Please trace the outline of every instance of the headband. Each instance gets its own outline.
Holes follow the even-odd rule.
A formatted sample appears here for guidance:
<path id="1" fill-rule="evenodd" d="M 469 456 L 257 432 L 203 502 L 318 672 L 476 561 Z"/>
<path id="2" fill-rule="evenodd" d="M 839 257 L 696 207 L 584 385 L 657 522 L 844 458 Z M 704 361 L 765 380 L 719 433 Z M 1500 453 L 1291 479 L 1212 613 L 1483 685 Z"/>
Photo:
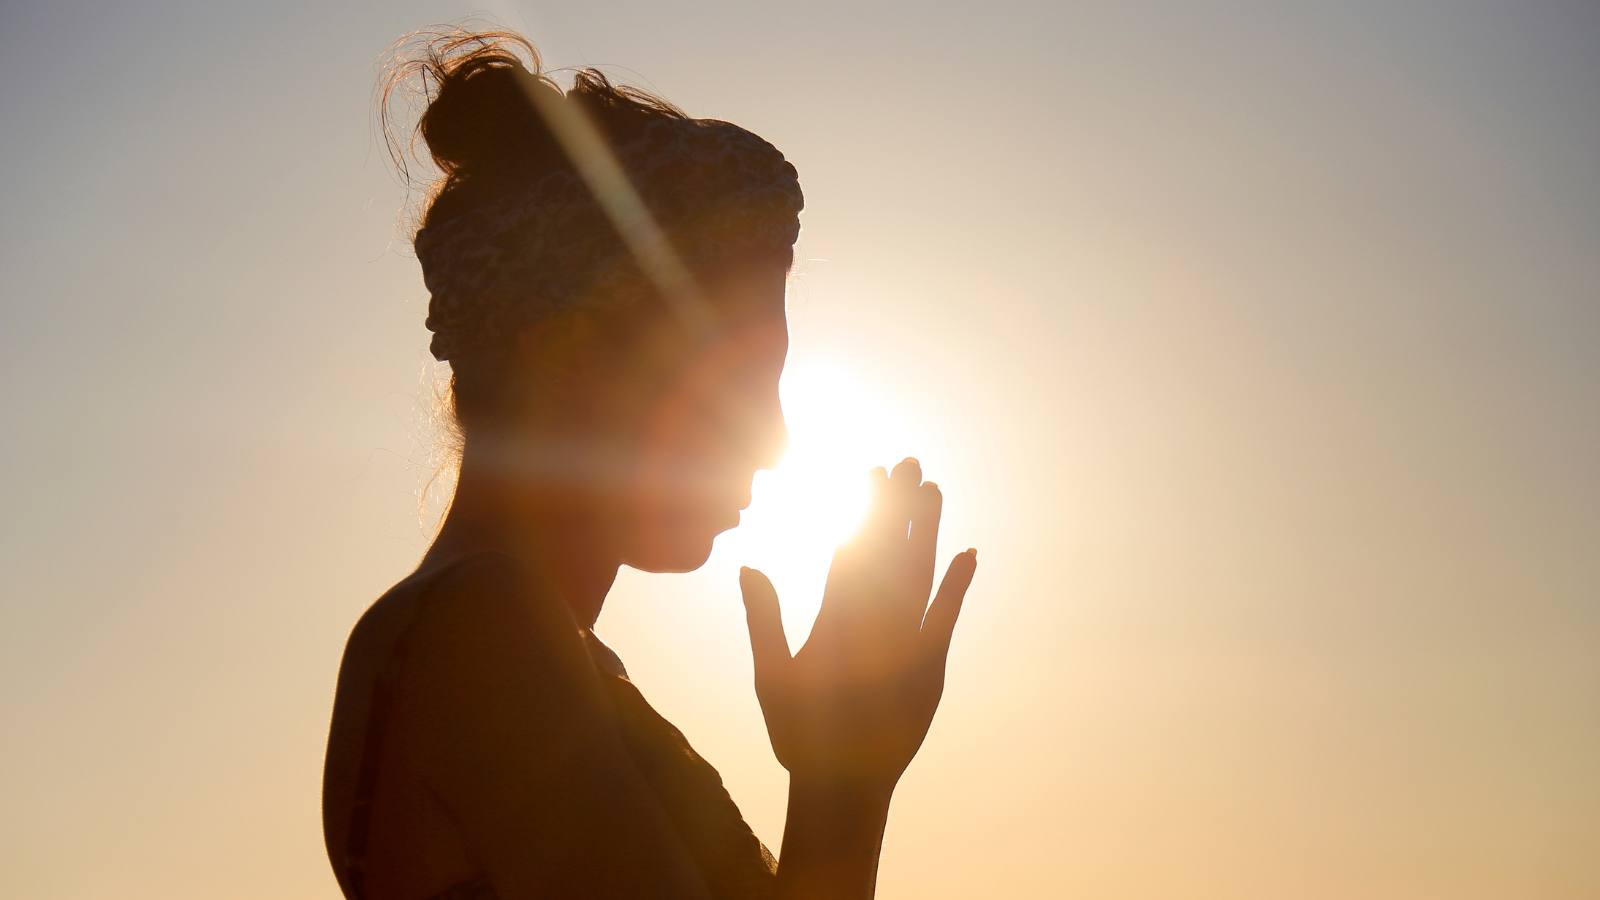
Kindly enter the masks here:
<path id="1" fill-rule="evenodd" d="M 429 349 L 438 360 L 498 356 L 520 327 L 563 310 L 616 303 L 621 288 L 640 281 L 642 272 L 581 176 L 569 164 L 486 205 L 419 230 L 413 242 L 431 298 L 426 326 L 434 334 Z M 683 261 L 692 268 L 745 251 L 788 248 L 796 241 L 803 199 L 795 170 L 775 147 L 748 131 L 720 120 L 657 119 L 615 148 L 615 155 L 642 200 Z"/>

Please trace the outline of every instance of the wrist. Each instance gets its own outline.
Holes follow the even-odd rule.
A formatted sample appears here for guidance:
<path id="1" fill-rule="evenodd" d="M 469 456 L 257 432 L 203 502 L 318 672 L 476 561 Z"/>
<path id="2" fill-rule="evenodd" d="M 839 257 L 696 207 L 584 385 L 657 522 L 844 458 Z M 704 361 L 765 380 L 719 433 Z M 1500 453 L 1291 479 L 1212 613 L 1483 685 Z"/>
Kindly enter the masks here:
<path id="1" fill-rule="evenodd" d="M 791 773 L 789 791 L 791 802 L 798 798 L 803 799 L 808 805 L 847 811 L 867 812 L 880 810 L 887 811 L 895 786 L 895 780 L 837 773 L 803 772 Z"/>
<path id="2" fill-rule="evenodd" d="M 779 867 L 780 896 L 794 900 L 869 900 L 873 896 L 876 873 L 893 785 L 876 779 L 812 773 L 791 775 L 788 812 Z"/>

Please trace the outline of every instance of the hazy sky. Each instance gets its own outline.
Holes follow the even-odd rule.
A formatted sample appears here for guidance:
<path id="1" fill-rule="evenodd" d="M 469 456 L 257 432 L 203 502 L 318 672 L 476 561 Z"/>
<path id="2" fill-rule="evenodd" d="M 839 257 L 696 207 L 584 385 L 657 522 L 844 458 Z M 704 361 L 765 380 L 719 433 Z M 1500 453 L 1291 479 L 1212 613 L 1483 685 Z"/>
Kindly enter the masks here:
<path id="1" fill-rule="evenodd" d="M 953 651 L 947 700 L 895 800 L 880 883 L 884 900 L 960 898 L 1594 898 L 1600 894 L 1600 9 L 1591 2 L 753 3 L 502 3 L 487 10 L 536 39 L 551 67 L 602 64 L 701 115 L 738 121 L 786 151 L 806 188 L 788 392 L 796 443 L 833 473 L 918 454 L 948 496 L 945 555 L 977 545 L 982 565 Z M 412 567 L 427 543 L 417 493 L 428 477 L 425 290 L 394 228 L 401 198 L 369 130 L 374 58 L 403 31 L 484 9 L 455 3 L 11 3 L 0 10 L 0 457 L 10 477 L 0 529 L 0 895 L 10 898 L 337 898 L 317 817 L 321 757 L 341 644 L 362 608 Z M 778 845 L 785 783 L 759 723 L 734 572 L 752 561 L 772 571 L 799 633 L 827 550 L 797 484 L 776 476 L 704 570 L 684 577 L 624 573 L 599 625 L 649 697 L 717 767 L 762 838 Z"/>

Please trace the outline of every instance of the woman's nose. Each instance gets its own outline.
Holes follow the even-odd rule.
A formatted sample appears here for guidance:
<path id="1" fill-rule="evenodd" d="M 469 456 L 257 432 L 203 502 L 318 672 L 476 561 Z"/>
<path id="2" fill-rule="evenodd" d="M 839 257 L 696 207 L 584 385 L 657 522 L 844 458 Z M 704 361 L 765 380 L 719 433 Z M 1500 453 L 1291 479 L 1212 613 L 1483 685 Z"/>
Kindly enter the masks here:
<path id="1" fill-rule="evenodd" d="M 773 469 L 779 464 L 789 444 L 789 434 L 780 404 L 774 403 L 774 414 L 771 418 L 770 425 L 766 430 L 769 434 L 758 468 L 763 469 Z"/>

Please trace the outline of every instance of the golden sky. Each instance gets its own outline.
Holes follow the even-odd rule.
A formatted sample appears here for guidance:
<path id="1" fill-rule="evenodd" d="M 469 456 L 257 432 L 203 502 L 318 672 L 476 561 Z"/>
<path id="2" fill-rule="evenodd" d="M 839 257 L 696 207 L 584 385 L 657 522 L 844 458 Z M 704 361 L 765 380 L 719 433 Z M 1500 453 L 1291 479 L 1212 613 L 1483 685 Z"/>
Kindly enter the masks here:
<path id="1" fill-rule="evenodd" d="M 952 653 L 947 698 L 892 810 L 879 888 L 883 900 L 1600 897 L 1600 188 L 1600 9 L 1584 2 L 808 3 L 498 3 L 487 11 L 538 41 L 551 67 L 592 64 L 767 137 L 796 163 L 808 198 L 791 296 L 790 459 L 759 482 L 756 503 L 702 571 L 677 577 L 624 572 L 598 625 L 648 696 L 719 769 L 759 835 L 778 845 L 785 783 L 760 726 L 734 572 L 749 563 L 773 575 L 797 643 L 863 469 L 916 454 L 947 496 L 942 557 L 975 545 L 982 561 Z M 394 237 L 401 197 L 368 125 L 374 58 L 400 33 L 485 7 L 405 0 L 380 3 L 13 3 L 0 10 L 0 457 L 11 474 L 0 524 L 0 896 L 22 898 L 336 898 L 317 813 L 322 748 L 342 641 L 363 607 L 412 567 L 426 545 L 417 492 L 430 475 L 425 297 L 416 263 Z"/>

